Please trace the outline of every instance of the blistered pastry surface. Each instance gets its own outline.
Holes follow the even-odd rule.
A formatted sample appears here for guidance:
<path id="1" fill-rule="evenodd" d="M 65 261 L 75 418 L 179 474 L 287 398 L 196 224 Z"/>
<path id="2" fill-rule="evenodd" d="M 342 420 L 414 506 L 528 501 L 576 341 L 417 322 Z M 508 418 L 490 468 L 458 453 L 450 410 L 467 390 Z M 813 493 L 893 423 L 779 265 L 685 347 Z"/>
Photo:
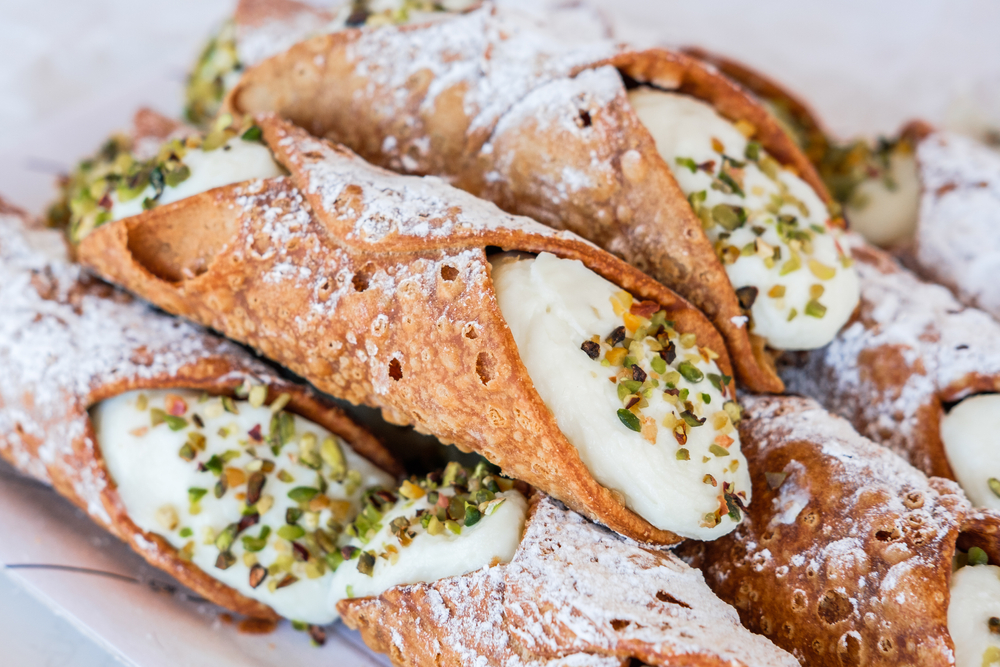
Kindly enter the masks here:
<path id="1" fill-rule="evenodd" d="M 390 421 L 410 424 L 447 442 L 478 451 L 512 475 L 553 494 L 587 515 L 644 541 L 677 541 L 671 532 L 657 530 L 628 510 L 592 478 L 533 387 L 497 305 L 485 253 L 487 245 L 575 258 L 636 296 L 661 303 L 679 331 L 697 333 L 699 344 L 721 352 L 722 340 L 701 313 L 661 285 L 581 239 L 502 212 L 435 179 L 394 176 L 274 118 L 261 118 L 265 138 L 293 176 L 222 187 L 99 229 L 79 246 L 82 259 L 103 274 L 155 303 L 251 345 L 335 396 L 381 408 Z M 170 266 L 175 248 L 198 237 L 197 261 L 184 271 Z M 716 361 L 724 373 L 729 367 L 725 355 Z M 527 442 L 532 442 L 532 457 L 524 456 Z M 177 234 L 165 243 L 159 234 Z"/>
<path id="2" fill-rule="evenodd" d="M 782 386 L 760 342 L 752 344 L 733 289 L 698 221 L 647 133 L 625 100 L 625 86 L 616 68 L 635 78 L 706 99 L 728 118 L 749 120 L 766 149 L 783 163 L 792 165 L 825 198 L 821 183 L 809 163 L 757 102 L 713 69 L 685 56 L 661 50 L 633 53 L 609 42 L 581 46 L 559 43 L 487 4 L 482 9 L 430 26 L 354 31 L 308 40 L 250 70 L 229 97 L 230 108 L 238 112 L 276 111 L 315 134 L 346 145 L 372 162 L 408 173 L 436 174 L 515 213 L 530 215 L 552 226 L 569 229 L 591 239 L 683 294 L 707 313 L 726 338 L 744 384 L 760 391 L 780 391 Z"/>
<path id="3" fill-rule="evenodd" d="M 339 608 L 347 625 L 358 628 L 369 645 L 390 655 L 397 665 L 449 664 L 447 659 L 455 655 L 457 664 L 513 665 L 543 663 L 559 658 L 601 665 L 634 658 L 651 665 L 796 665 L 795 659 L 740 626 L 734 610 L 714 597 L 698 571 L 687 566 L 669 551 L 645 547 L 600 528 L 547 497 L 536 497 L 524 538 L 512 562 L 434 583 L 395 588 L 379 597 L 342 601 Z"/>
<path id="4" fill-rule="evenodd" d="M 859 313 L 828 346 L 791 360 L 780 369 L 789 391 L 814 397 L 830 410 L 847 417 L 862 434 L 890 448 L 928 474 L 952 477 L 940 439 L 939 424 L 944 402 L 952 402 L 974 393 L 1000 390 L 1000 325 L 984 312 L 961 305 L 946 288 L 924 282 L 895 264 L 888 256 L 858 241 L 853 252 L 862 287 Z"/>
<path id="5" fill-rule="evenodd" d="M 746 397 L 746 413 L 740 429 L 746 453 L 757 473 L 754 483 L 754 502 L 741 526 L 729 536 L 704 547 L 696 560 L 716 594 L 736 607 L 747 627 L 791 651 L 804 665 L 846 665 L 954 664 L 946 620 L 952 557 L 960 528 L 970 507 L 955 483 L 925 476 L 898 457 L 856 433 L 846 421 L 823 410 L 814 400 L 794 397 Z"/>
<path id="6" fill-rule="evenodd" d="M 66 247 L 58 231 L 32 228 L 25 215 L 5 207 L 0 200 L 0 324 L 0 365 L 5 372 L 0 388 L 0 454 L 20 470 L 47 483 L 140 553 L 143 557 L 209 599 L 237 612 L 259 617 L 277 617 L 269 607 L 238 594 L 180 557 L 164 538 L 140 530 L 129 517 L 106 470 L 87 409 L 100 400 L 135 389 L 183 387 L 228 395 L 247 378 L 268 385 L 273 398 L 283 391 L 291 393 L 294 411 L 340 434 L 367 458 L 396 473 L 398 465 L 379 443 L 338 410 L 316 400 L 313 395 L 276 377 L 269 369 L 240 348 L 191 325 L 155 312 L 148 306 L 94 278 L 66 258 Z"/>

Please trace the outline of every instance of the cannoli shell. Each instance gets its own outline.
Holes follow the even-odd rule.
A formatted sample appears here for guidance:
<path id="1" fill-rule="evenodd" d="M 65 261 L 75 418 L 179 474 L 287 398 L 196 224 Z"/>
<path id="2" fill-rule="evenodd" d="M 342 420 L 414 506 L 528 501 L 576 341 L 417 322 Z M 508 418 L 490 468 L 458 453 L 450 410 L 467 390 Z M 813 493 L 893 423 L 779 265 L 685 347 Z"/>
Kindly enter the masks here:
<path id="1" fill-rule="evenodd" d="M 916 158 L 920 187 L 920 202 L 914 240 L 902 256 L 904 262 L 926 279 L 947 286 L 964 305 L 981 309 L 1000 321 L 1000 293 L 997 289 L 997 277 L 1000 271 L 1000 154 L 975 140 L 945 131 L 935 131 L 927 125 L 910 124 L 906 131 L 916 145 Z"/>
<path id="2" fill-rule="evenodd" d="M 171 312 L 189 318 L 254 347 L 334 396 L 381 409 L 390 422 L 412 425 L 462 449 L 477 451 L 511 475 L 543 490 L 606 526 L 642 541 L 673 543 L 679 539 L 636 516 L 593 478 L 535 390 L 496 301 L 485 248 L 541 252 L 577 260 L 639 298 L 660 303 L 678 330 L 696 333 L 700 345 L 717 351 L 722 372 L 731 373 L 721 336 L 698 310 L 656 281 L 582 239 L 506 213 L 436 179 L 400 176 L 380 169 L 285 122 L 261 117 L 265 140 L 293 175 L 219 188 L 100 228 L 80 244 L 81 260 L 106 277 Z"/>
<path id="3" fill-rule="evenodd" d="M 441 581 L 392 588 L 378 597 L 341 600 L 337 607 L 346 625 L 358 630 L 372 649 L 388 654 L 396 665 L 411 667 L 442 665 L 625 664 L 715 666 L 796 666 L 794 658 L 741 626 L 734 610 L 713 595 L 699 572 L 687 566 L 669 550 L 642 546 L 594 525 L 542 493 L 532 499 L 526 531 L 512 561 Z"/>
<path id="4" fill-rule="evenodd" d="M 753 471 L 754 503 L 735 532 L 712 543 L 691 544 L 687 555 L 719 597 L 735 606 L 748 629 L 766 636 L 807 665 L 954 665 L 953 644 L 946 625 L 955 542 L 996 552 L 997 514 L 972 514 L 969 504 L 955 482 L 923 475 L 900 458 L 853 431 L 848 422 L 825 411 L 814 400 L 797 397 L 744 397 L 745 414 L 738 430 Z"/>
<path id="5" fill-rule="evenodd" d="M 977 393 L 1000 391 L 1000 324 L 981 311 L 961 305 L 946 288 L 924 282 L 897 264 L 890 256 L 852 236 L 852 251 L 861 284 L 861 303 L 854 317 L 827 347 L 806 353 L 785 354 L 780 371 L 790 391 L 817 398 L 826 408 L 847 418 L 861 434 L 895 451 L 926 474 L 954 479 L 940 436 L 940 421 L 947 405 Z"/>
<path id="6" fill-rule="evenodd" d="M 236 31 L 237 51 L 241 65 L 245 67 L 255 64 L 290 47 L 297 42 L 321 31 L 334 17 L 329 11 L 294 0 L 239 0 L 233 16 Z"/>
<path id="7" fill-rule="evenodd" d="M 104 463 L 88 409 L 102 400 L 136 389 L 188 388 L 228 396 L 247 378 L 268 385 L 269 401 L 286 392 L 291 396 L 288 409 L 342 436 L 359 453 L 386 470 L 399 475 L 399 465 L 382 445 L 341 411 L 304 388 L 284 380 L 240 348 L 191 325 L 160 314 L 110 286 L 87 275 L 81 268 L 57 257 L 66 251 L 61 235 L 54 231 L 31 228 L 25 215 L 0 201 L 0 309 L 5 314 L 0 322 L 0 365 L 4 370 L 4 381 L 0 385 L 0 455 L 22 472 L 47 483 L 146 559 L 207 599 L 240 614 L 277 620 L 277 614 L 269 607 L 227 587 L 178 555 L 177 550 L 159 535 L 142 531 L 132 522 Z"/>
<path id="8" fill-rule="evenodd" d="M 773 106 L 777 112 L 787 115 L 792 124 L 790 135 L 797 139 L 804 153 L 815 164 L 819 164 L 830 145 L 827 132 L 815 113 L 809 105 L 778 82 L 738 61 L 698 47 L 686 47 L 681 50 L 688 55 L 712 66 L 728 78 L 745 88 L 762 101 Z"/>
<path id="9" fill-rule="evenodd" d="M 550 226 L 573 231 L 621 257 L 673 289 L 704 311 L 724 336 L 742 385 L 757 391 L 781 391 L 782 385 L 761 342 L 751 339 L 731 283 L 710 242 L 651 137 L 627 102 L 624 77 L 692 95 L 713 105 L 726 118 L 745 121 L 754 129 L 754 137 L 780 162 L 796 170 L 827 202 L 830 198 L 811 164 L 761 104 L 715 69 L 682 54 L 659 49 L 634 53 L 609 42 L 563 49 L 487 7 L 434 25 L 378 30 L 353 30 L 309 39 L 249 70 L 228 97 L 227 106 L 235 114 L 274 111 L 316 134 L 347 146 L 369 161 L 401 172 L 441 175 L 460 188 L 490 200 L 509 212 L 531 216 Z"/>

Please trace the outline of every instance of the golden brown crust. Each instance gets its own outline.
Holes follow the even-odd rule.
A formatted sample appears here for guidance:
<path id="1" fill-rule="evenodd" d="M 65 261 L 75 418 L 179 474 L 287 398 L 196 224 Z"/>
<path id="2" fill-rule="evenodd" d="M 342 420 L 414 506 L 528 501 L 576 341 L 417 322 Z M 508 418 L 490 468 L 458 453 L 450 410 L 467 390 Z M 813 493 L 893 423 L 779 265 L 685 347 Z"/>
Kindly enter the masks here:
<path id="1" fill-rule="evenodd" d="M 1000 391 L 1000 326 L 985 313 L 960 305 L 945 288 L 925 283 L 897 264 L 888 254 L 851 237 L 852 250 L 861 283 L 861 297 L 858 312 L 831 343 L 820 350 L 783 357 L 781 372 L 791 391 L 814 397 L 830 410 L 847 418 L 861 434 L 895 451 L 927 475 L 955 479 L 940 436 L 940 425 L 946 406 L 974 394 Z"/>
<path id="2" fill-rule="evenodd" d="M 700 573 L 684 565 L 670 550 L 645 547 L 602 530 L 540 493 L 533 498 L 525 534 L 511 562 L 431 583 L 395 587 L 376 597 L 342 600 L 337 606 L 346 625 L 359 631 L 370 648 L 388 654 L 398 666 L 477 665 L 497 666 L 642 664 L 655 666 L 730 667 L 792 667 L 797 664 L 791 656 L 740 626 L 735 612 L 709 592 Z"/>
<path id="3" fill-rule="evenodd" d="M 645 521 L 629 510 L 593 478 L 535 390 L 497 304 L 484 248 L 491 246 L 576 259 L 638 297 L 659 302 L 679 330 L 697 333 L 699 345 L 718 351 L 720 370 L 732 372 L 720 335 L 694 307 L 642 273 L 583 240 L 504 213 L 489 204 L 430 179 L 398 176 L 368 165 L 348 151 L 334 147 L 274 118 L 261 118 L 267 140 L 294 176 L 220 188 L 101 228 L 82 242 L 79 253 L 87 265 L 171 312 L 193 319 L 257 348 L 332 395 L 382 409 L 388 421 L 410 425 L 466 450 L 478 451 L 512 475 L 567 502 L 572 508 L 642 542 L 673 543 L 680 538 Z"/>
<path id="4" fill-rule="evenodd" d="M 333 17 L 329 12 L 305 3 L 298 2 L 294 0 L 239 0 L 234 13 L 233 20 L 241 29 L 251 29 L 260 28 L 269 24 L 278 23 L 295 19 L 304 14 L 310 16 L 318 24 L 331 21 Z"/>
<path id="5" fill-rule="evenodd" d="M 159 535 L 142 531 L 130 519 L 103 460 L 88 409 L 102 400 L 136 389 L 186 388 L 230 396 L 244 380 L 251 379 L 267 384 L 270 401 L 286 391 L 291 397 L 289 409 L 343 437 L 358 453 L 392 473 L 401 474 L 401 467 L 381 444 L 337 408 L 301 386 L 283 380 L 239 348 L 200 330 L 155 313 L 117 290 L 80 272 L 79 267 L 45 258 L 26 243 L 25 230 L 32 225 L 0 200 L 0 305 L 10 328 L 0 327 L 0 360 L 6 371 L 0 394 L 0 455 L 23 472 L 39 478 L 90 515 L 92 519 L 129 544 L 151 564 L 162 569 L 204 597 L 239 614 L 276 620 L 278 616 L 270 607 L 236 592 L 178 555 L 177 550 Z M 41 232 L 59 240 L 55 231 Z M 42 366 L 50 372 L 38 374 Z"/>
<path id="6" fill-rule="evenodd" d="M 372 162 L 402 172 L 437 175 L 512 212 L 532 216 L 551 226 L 572 230 L 620 256 L 682 294 L 710 316 L 727 341 L 740 381 L 753 391 L 778 392 L 784 388 L 767 356 L 750 343 L 735 293 L 709 241 L 649 135 L 628 103 L 619 71 L 635 80 L 690 94 L 711 103 L 725 118 L 749 121 L 756 129 L 755 138 L 778 160 L 798 172 L 827 203 L 830 197 L 809 161 L 760 103 L 717 71 L 688 56 L 660 49 L 632 53 L 609 44 L 568 51 L 544 51 L 485 9 L 438 25 L 375 31 L 348 31 L 305 41 L 249 70 L 227 99 L 228 108 L 237 113 L 275 111 L 316 134 L 346 145 Z M 490 66 L 470 71 L 467 62 L 487 62 Z"/>
<path id="7" fill-rule="evenodd" d="M 754 502 L 737 531 L 709 545 L 691 545 L 694 564 L 702 567 L 710 587 L 724 600 L 734 604 L 749 629 L 764 634 L 808 665 L 953 665 L 953 644 L 946 625 L 952 558 L 961 530 L 965 546 L 978 543 L 996 554 L 999 516 L 970 516 L 969 503 L 954 483 L 936 478 L 929 479 L 885 449 L 856 434 L 845 421 L 824 411 L 812 400 L 793 397 L 751 397 L 739 432 L 751 466 L 757 471 L 753 481 Z"/>
<path id="8" fill-rule="evenodd" d="M 829 145 L 827 134 L 817 116 L 810 106 L 779 83 L 740 62 L 698 47 L 685 47 L 682 52 L 715 67 L 727 77 L 744 87 L 760 99 L 777 107 L 778 111 L 787 114 L 799 136 L 803 152 L 814 164 L 818 164 L 823 157 Z"/>

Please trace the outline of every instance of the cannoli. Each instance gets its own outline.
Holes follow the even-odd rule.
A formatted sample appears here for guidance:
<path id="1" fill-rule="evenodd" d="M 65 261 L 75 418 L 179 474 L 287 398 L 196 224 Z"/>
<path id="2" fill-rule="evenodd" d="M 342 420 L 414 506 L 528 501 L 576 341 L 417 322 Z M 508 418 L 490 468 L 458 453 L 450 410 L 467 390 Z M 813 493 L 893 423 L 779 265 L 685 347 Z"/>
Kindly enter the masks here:
<path id="1" fill-rule="evenodd" d="M 961 306 L 944 287 L 923 282 L 897 264 L 884 253 L 857 240 L 853 252 L 863 288 L 859 316 L 846 327 L 831 344 L 822 349 L 782 359 L 780 371 L 790 390 L 818 399 L 827 408 L 847 418 L 861 434 L 897 452 L 926 474 L 957 480 L 974 505 L 1000 509 L 1000 456 L 996 451 L 994 434 L 1000 403 L 1000 367 L 1000 324 L 981 311 Z"/>
<path id="2" fill-rule="evenodd" d="M 435 25 L 375 31 L 356 30 L 307 40 L 249 70 L 229 95 L 227 106 L 234 114 L 273 110 L 317 134 L 347 145 L 368 160 L 401 172 L 436 175 L 513 213 L 528 215 L 554 227 L 572 230 L 617 254 L 675 290 L 706 312 L 726 339 L 739 379 L 758 392 L 782 390 L 766 349 L 810 349 L 827 343 L 849 316 L 857 301 L 856 277 L 837 245 L 839 221 L 827 212 L 828 194 L 805 156 L 764 108 L 718 72 L 684 55 L 663 50 L 628 52 L 608 42 L 569 48 L 514 24 L 489 6 Z M 683 126 L 686 139 L 681 143 L 671 128 Z"/>
<path id="3" fill-rule="evenodd" d="M 183 315 L 251 345 L 334 396 L 382 409 L 389 422 L 406 424 L 484 456 L 508 475 L 526 482 L 613 529 L 645 542 L 673 543 L 683 537 L 710 538 L 731 530 L 739 518 L 749 480 L 733 425 L 739 418 L 728 357 L 719 334 L 697 309 L 644 274 L 572 234 L 509 215 L 434 178 L 399 177 L 271 116 L 234 135 L 230 143 L 260 135 L 292 177 L 260 179 L 215 189 L 95 229 L 77 248 L 83 263 L 172 313 Z M 119 218 L 115 177 L 91 183 L 89 199 L 106 201 L 108 218 Z M 169 149 L 181 164 L 192 145 Z"/>
<path id="4" fill-rule="evenodd" d="M 520 665 L 730 665 L 797 665 L 791 656 L 740 626 L 735 612 L 712 595 L 699 572 L 687 566 L 668 550 L 643 546 L 592 524 L 544 494 L 535 494 L 528 503 L 516 490 L 502 492 L 492 478 L 470 473 L 457 487 L 447 478 L 410 482 L 399 490 L 400 500 L 381 518 L 382 527 L 363 544 L 358 539 L 351 545 L 368 560 L 353 568 L 342 566 L 336 573 L 350 589 L 331 591 L 345 624 L 359 631 L 370 648 L 388 654 L 397 666 L 481 665 L 513 667 Z M 503 556 L 477 571 L 450 578 L 406 576 L 418 566 L 407 560 L 423 560 L 428 548 L 439 548 L 435 560 L 445 563 L 477 548 L 476 540 L 493 545 Z M 455 516 L 453 488 L 468 489 L 466 495 L 483 501 L 478 508 L 467 500 Z"/>
<path id="5" fill-rule="evenodd" d="M 873 244 L 893 251 L 907 267 L 926 279 L 947 286 L 964 305 L 980 308 L 1000 320 L 1000 297 L 994 287 L 1000 253 L 996 231 L 1000 224 L 1000 155 L 986 143 L 916 121 L 907 124 L 895 138 L 882 138 L 873 143 L 861 139 L 845 143 L 828 138 L 813 112 L 782 86 L 737 63 L 694 48 L 687 51 L 712 63 L 764 100 L 775 115 L 793 128 L 793 136 L 805 137 L 802 143 L 834 198 L 841 203 L 851 227 Z"/>
<path id="6" fill-rule="evenodd" d="M 887 450 L 857 434 L 846 421 L 827 412 L 811 399 L 795 397 L 748 397 L 740 431 L 755 471 L 755 502 L 737 531 L 709 545 L 691 543 L 690 560 L 703 569 L 708 584 L 724 600 L 735 605 L 745 626 L 766 636 L 807 665 L 957 665 L 967 667 L 992 664 L 998 655 L 999 568 L 985 562 L 998 563 L 1000 514 L 976 515 L 954 482 L 927 477 Z M 953 574 L 954 565 L 966 565 Z"/>
<path id="7" fill-rule="evenodd" d="M 243 350 L 200 329 L 156 312 L 69 264 L 63 239 L 57 231 L 29 228 L 21 215 L 0 205 L 0 365 L 5 371 L 0 393 L 0 455 L 21 471 L 49 484 L 147 560 L 208 599 L 238 613 L 268 619 L 286 617 L 311 624 L 327 624 L 337 616 L 326 603 L 327 586 L 338 560 L 338 545 L 350 538 L 342 529 L 362 508 L 363 494 L 371 487 L 394 486 L 398 465 L 381 444 L 339 410 L 302 387 L 283 380 Z"/>
<path id="8" fill-rule="evenodd" d="M 475 4 L 477 0 L 446 0 L 442 2 L 431 2 L 427 0 L 350 0 L 334 3 L 327 9 L 294 0 L 239 0 L 233 15 L 206 44 L 188 77 L 186 89 L 185 118 L 196 125 L 207 126 L 217 114 L 225 96 L 238 80 L 244 70 L 310 36 L 336 32 L 349 27 L 395 25 L 430 22 L 467 9 Z"/>

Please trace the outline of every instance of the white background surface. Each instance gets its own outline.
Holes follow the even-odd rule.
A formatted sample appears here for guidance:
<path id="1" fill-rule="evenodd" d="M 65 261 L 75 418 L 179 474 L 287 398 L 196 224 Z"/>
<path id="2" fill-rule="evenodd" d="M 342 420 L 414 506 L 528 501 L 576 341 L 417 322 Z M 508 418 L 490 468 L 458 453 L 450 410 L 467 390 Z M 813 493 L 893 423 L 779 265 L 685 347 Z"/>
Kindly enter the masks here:
<path id="1" fill-rule="evenodd" d="M 825 4 L 783 0 L 751 4 L 734 0 L 715 0 L 709 3 L 684 0 L 609 0 L 599 3 L 620 37 L 675 44 L 696 44 L 741 59 L 789 85 L 810 101 L 830 128 L 842 135 L 890 133 L 912 117 L 953 124 L 1000 123 L 1000 3 L 990 0 L 890 1 L 848 0 Z M 62 0 L 0 0 L 0 193 L 37 210 L 47 198 L 48 176 L 35 188 L 10 189 L 11 175 L 26 169 L 45 171 L 60 166 L 46 162 L 45 155 L 83 154 L 93 149 L 112 128 L 124 125 L 136 105 L 149 102 L 166 113 L 179 111 L 178 86 L 205 36 L 231 9 L 231 0 Z M 0 575 L 0 665 L 91 667 L 115 663 L 112 657 L 7 579 Z M 122 100 L 114 112 L 95 115 L 95 109 L 107 109 L 109 100 Z M 53 137 L 72 144 L 69 151 L 52 146 Z M 0 495 L 13 489 L 0 477 Z"/>

